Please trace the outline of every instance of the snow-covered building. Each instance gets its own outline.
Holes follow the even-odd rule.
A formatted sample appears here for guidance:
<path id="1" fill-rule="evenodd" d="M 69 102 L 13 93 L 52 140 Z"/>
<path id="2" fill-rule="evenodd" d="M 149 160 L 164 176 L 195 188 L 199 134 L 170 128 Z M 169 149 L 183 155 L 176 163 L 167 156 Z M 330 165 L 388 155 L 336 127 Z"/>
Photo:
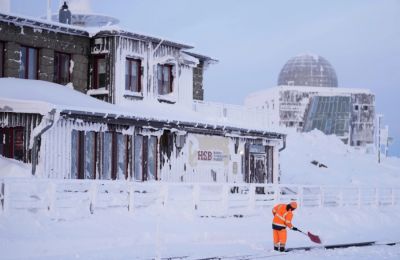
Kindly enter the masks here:
<path id="1" fill-rule="evenodd" d="M 285 135 L 255 125 L 254 127 L 216 115 L 205 114 L 194 110 L 194 101 L 203 99 L 202 81 L 204 69 L 217 61 L 206 56 L 189 52 L 191 46 L 150 36 L 133 33 L 114 26 L 95 30 L 61 23 L 0 13 L 1 77 L 8 77 L 0 80 L 0 155 L 32 163 L 32 173 L 42 177 L 88 179 L 123 179 L 139 181 L 157 180 L 176 182 L 247 182 L 270 183 L 279 181 L 279 153 L 285 146 Z"/>
<path id="2" fill-rule="evenodd" d="M 334 134 L 341 138 L 345 143 L 354 146 L 364 147 L 374 144 L 375 124 L 375 96 L 369 89 L 338 88 L 338 82 L 335 70 L 327 60 L 320 56 L 312 54 L 302 54 L 292 58 L 283 66 L 278 79 L 278 86 L 253 93 L 246 97 L 245 106 L 264 109 L 268 116 L 270 125 L 293 128 L 299 131 L 310 131 L 316 128 L 327 134 Z"/>

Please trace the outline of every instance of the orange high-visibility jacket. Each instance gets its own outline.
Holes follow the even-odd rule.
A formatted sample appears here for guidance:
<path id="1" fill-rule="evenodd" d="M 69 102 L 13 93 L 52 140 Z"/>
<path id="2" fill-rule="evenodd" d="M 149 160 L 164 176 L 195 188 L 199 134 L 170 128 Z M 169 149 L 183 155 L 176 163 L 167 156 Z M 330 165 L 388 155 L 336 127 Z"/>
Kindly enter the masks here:
<path id="1" fill-rule="evenodd" d="M 286 208 L 287 205 L 285 204 L 278 204 L 273 208 L 272 212 L 274 216 L 272 224 L 278 226 L 278 227 L 287 228 L 285 227 L 293 228 L 293 226 L 291 222 L 293 217 L 293 214 L 291 210 L 287 211 Z"/>

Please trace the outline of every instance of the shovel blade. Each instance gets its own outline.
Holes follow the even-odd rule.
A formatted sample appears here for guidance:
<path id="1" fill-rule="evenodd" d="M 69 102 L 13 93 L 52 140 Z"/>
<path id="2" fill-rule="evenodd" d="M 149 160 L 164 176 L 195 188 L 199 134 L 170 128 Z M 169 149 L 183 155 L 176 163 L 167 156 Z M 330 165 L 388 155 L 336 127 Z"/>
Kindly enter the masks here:
<path id="1" fill-rule="evenodd" d="M 308 231 L 308 235 L 311 241 L 318 244 L 321 244 L 321 238 L 320 240 L 319 236 L 313 234 L 309 232 Z"/>

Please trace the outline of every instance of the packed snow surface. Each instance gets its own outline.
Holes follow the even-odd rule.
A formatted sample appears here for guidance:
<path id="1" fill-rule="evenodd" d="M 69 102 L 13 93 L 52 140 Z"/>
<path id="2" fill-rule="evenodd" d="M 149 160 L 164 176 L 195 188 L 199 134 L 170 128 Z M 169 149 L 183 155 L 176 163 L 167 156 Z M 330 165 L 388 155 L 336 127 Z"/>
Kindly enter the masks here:
<path id="1" fill-rule="evenodd" d="M 288 130 L 287 143 L 287 148 L 281 152 L 280 162 L 282 171 L 281 183 L 288 184 L 344 185 L 353 185 L 376 186 L 376 187 L 400 185 L 400 158 L 381 156 L 381 163 L 378 163 L 378 157 L 376 153 L 369 153 L 344 144 L 340 139 L 333 135 L 328 136 L 318 130 L 314 130 L 308 133 L 299 133 Z"/>

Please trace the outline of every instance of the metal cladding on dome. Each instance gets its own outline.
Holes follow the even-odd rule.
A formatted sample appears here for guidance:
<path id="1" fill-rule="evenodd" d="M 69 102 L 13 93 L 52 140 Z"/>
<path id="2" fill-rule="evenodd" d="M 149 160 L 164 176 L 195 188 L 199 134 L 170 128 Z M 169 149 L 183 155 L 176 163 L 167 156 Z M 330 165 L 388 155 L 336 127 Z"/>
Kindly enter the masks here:
<path id="1" fill-rule="evenodd" d="M 280 72 L 278 80 L 278 86 L 304 86 L 327 87 L 338 87 L 338 82 L 337 78 L 336 73 L 332 65 L 324 58 L 320 56 L 311 54 L 303 54 L 296 56 L 287 61 Z"/>

